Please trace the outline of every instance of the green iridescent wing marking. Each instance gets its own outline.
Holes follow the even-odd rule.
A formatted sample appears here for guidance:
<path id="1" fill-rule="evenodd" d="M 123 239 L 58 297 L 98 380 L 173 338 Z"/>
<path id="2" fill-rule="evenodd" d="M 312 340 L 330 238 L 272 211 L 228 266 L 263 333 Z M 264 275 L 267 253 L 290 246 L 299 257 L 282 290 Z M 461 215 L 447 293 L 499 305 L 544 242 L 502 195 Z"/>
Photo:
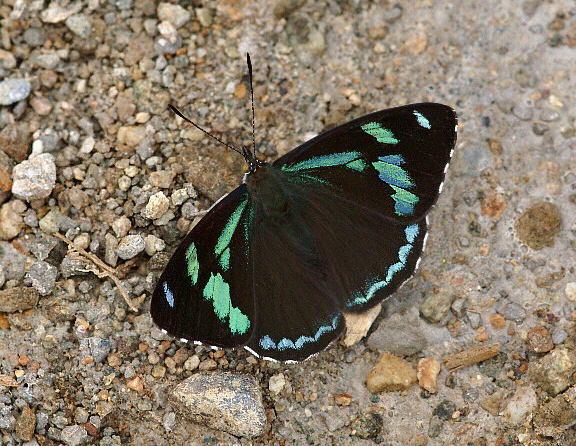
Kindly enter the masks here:
<path id="1" fill-rule="evenodd" d="M 406 170 L 400 166 L 406 163 L 401 155 L 390 155 L 388 156 L 379 157 L 379 161 L 373 162 L 372 164 L 379 174 L 379 178 L 391 186 L 395 192 L 392 196 L 395 202 L 395 211 L 397 215 L 410 215 L 414 212 L 414 208 L 418 201 L 418 197 L 408 190 L 414 188 L 415 184 Z"/>
<path id="2" fill-rule="evenodd" d="M 152 300 L 151 312 L 155 322 L 174 336 L 221 347 L 232 347 L 247 342 L 253 329 L 254 307 L 252 288 L 252 270 L 250 266 L 248 240 L 253 217 L 252 204 L 245 185 L 240 187 L 218 202 L 202 220 L 191 231 L 175 253 L 159 281 Z"/>
<path id="3" fill-rule="evenodd" d="M 361 126 L 362 130 L 368 134 L 374 137 L 378 142 L 386 144 L 396 144 L 400 141 L 394 137 L 394 135 L 392 131 L 383 127 L 381 123 L 375 122 L 370 122 Z"/>
<path id="4" fill-rule="evenodd" d="M 199 268 L 199 264 L 197 254 L 197 250 L 195 244 L 191 243 L 189 247 L 186 251 L 186 255 L 185 256 L 187 265 L 187 269 L 192 285 L 196 285 L 198 278 Z"/>
<path id="5" fill-rule="evenodd" d="M 229 267 L 230 252 L 229 247 L 232 237 L 236 230 L 243 212 L 249 199 L 244 199 L 234 211 L 228 220 L 219 238 L 214 250 L 216 257 L 219 257 L 220 261 L 220 266 L 226 271 Z"/>
<path id="6" fill-rule="evenodd" d="M 229 284 L 225 282 L 220 273 L 213 275 L 211 272 L 210 277 L 203 291 L 203 297 L 213 303 L 214 311 L 217 316 L 223 323 L 227 323 L 232 333 L 235 334 L 239 333 L 241 334 L 246 333 L 250 326 L 250 322 L 247 316 L 242 313 L 238 308 L 233 306 L 231 300 Z"/>
<path id="7" fill-rule="evenodd" d="M 357 170 L 360 166 L 364 164 L 362 160 L 362 154 L 359 152 L 345 152 L 343 153 L 337 153 L 321 156 L 311 158 L 301 162 L 289 165 L 284 165 L 280 168 L 285 172 L 304 171 L 312 169 L 331 167 L 344 165 Z"/>

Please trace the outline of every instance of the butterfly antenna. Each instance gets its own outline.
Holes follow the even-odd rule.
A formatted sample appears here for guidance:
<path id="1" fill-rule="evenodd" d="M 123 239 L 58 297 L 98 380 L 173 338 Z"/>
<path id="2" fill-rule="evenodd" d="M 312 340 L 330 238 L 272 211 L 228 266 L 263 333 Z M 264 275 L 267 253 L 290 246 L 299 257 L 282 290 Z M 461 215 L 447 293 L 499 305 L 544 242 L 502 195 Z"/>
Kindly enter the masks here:
<path id="1" fill-rule="evenodd" d="M 170 104 L 167 106 L 176 114 L 187 122 L 194 126 L 196 128 L 200 130 L 207 135 L 220 143 L 230 149 L 238 153 L 243 156 L 244 156 L 243 152 L 239 149 L 223 141 L 219 138 L 205 130 L 199 126 L 194 122 L 182 114 L 177 108 Z"/>
<path id="2" fill-rule="evenodd" d="M 249 80 L 251 99 L 252 124 L 252 137 L 253 155 L 256 156 L 255 132 L 255 118 L 254 103 L 254 99 L 252 75 L 252 66 L 250 56 L 247 52 L 247 62 L 249 74 Z"/>

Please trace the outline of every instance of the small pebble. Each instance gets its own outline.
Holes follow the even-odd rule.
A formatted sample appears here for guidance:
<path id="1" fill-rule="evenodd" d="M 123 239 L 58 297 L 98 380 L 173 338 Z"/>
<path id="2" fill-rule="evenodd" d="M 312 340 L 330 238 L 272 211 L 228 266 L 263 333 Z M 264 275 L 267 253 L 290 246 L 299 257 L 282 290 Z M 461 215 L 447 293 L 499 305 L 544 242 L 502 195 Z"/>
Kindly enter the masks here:
<path id="1" fill-rule="evenodd" d="M 537 353 L 541 353 L 548 352 L 554 348 L 554 344 L 550 332 L 544 327 L 537 326 L 531 329 L 527 334 L 527 339 L 526 341 L 531 350 Z"/>
<path id="2" fill-rule="evenodd" d="M 554 344 L 554 345 L 558 345 L 564 342 L 568 337 L 568 333 L 564 330 L 560 328 L 556 328 L 551 332 L 552 340 Z"/>
<path id="3" fill-rule="evenodd" d="M 420 387 L 426 390 L 432 394 L 437 392 L 437 378 L 440 372 L 441 366 L 440 362 L 434 358 L 423 358 L 419 360 L 417 368 L 417 375 Z"/>
<path id="4" fill-rule="evenodd" d="M 199 367 L 200 361 L 198 355 L 192 355 L 185 361 L 184 366 L 185 370 L 191 371 L 195 370 Z"/>
<path id="5" fill-rule="evenodd" d="M 560 119 L 560 114 L 555 110 L 548 108 L 544 108 L 540 113 L 540 119 L 545 122 L 551 122 L 556 121 Z"/>
<path id="6" fill-rule="evenodd" d="M 88 434 L 84 426 L 78 425 L 71 425 L 63 428 L 61 432 L 61 441 L 67 446 L 80 446 L 88 441 Z"/>
<path id="7" fill-rule="evenodd" d="M 134 147 L 142 142 L 146 135 L 145 127 L 140 125 L 135 126 L 126 126 L 118 128 L 117 136 L 118 142 L 125 145 L 129 147 Z"/>
<path id="8" fill-rule="evenodd" d="M 22 162 L 14 167 L 12 193 L 18 197 L 27 200 L 31 200 L 48 197 L 54 188 L 56 180 L 56 168 L 54 156 L 47 153 L 42 153 Z"/>
<path id="9" fill-rule="evenodd" d="M 174 428 L 176 425 L 176 416 L 175 412 L 169 412 L 164 415 L 163 420 L 163 425 L 165 429 L 167 432 L 171 432 Z"/>
<path id="10" fill-rule="evenodd" d="M 163 192 L 158 192 L 150 197 L 145 209 L 143 213 L 143 216 L 148 219 L 155 220 L 159 218 L 165 214 L 168 210 L 170 204 L 169 199 L 165 196 Z"/>
<path id="11" fill-rule="evenodd" d="M 382 416 L 374 412 L 370 412 L 363 415 L 354 421 L 351 426 L 354 431 L 354 435 L 365 440 L 371 440 L 377 444 L 381 443 L 380 437 L 384 423 Z"/>
<path id="12" fill-rule="evenodd" d="M 521 120 L 526 121 L 527 121 L 531 120 L 533 116 L 533 112 L 532 108 L 522 104 L 517 104 L 512 108 L 512 112 L 515 116 Z"/>
<path id="13" fill-rule="evenodd" d="M 45 23 L 59 23 L 65 20 L 72 15 L 78 12 L 82 7 L 81 3 L 75 4 L 69 9 L 62 7 L 55 3 L 51 3 L 48 8 L 42 10 L 40 14 L 41 20 Z"/>
<path id="14" fill-rule="evenodd" d="M 145 250 L 148 255 L 152 256 L 158 252 L 163 251 L 165 247 L 165 242 L 161 239 L 153 235 L 147 235 L 145 238 L 145 242 L 146 246 Z"/>
<path id="15" fill-rule="evenodd" d="M 517 322 L 522 322 L 526 317 L 526 310 L 518 304 L 514 303 L 508 303 L 504 308 L 504 315 L 505 319 Z"/>
<path id="16" fill-rule="evenodd" d="M 116 236 L 120 238 L 125 237 L 128 233 L 131 228 L 132 224 L 129 218 L 125 216 L 121 216 L 112 223 L 112 228 Z"/>
<path id="17" fill-rule="evenodd" d="M 235 436 L 240 436 L 249 438 L 263 434 L 266 427 L 266 414 L 262 400 L 262 396 L 259 384 L 253 375 L 219 371 L 210 373 L 197 373 L 178 385 L 169 396 L 171 403 L 186 417 L 205 424 L 214 429 L 225 431 Z"/>
<path id="18" fill-rule="evenodd" d="M 117 250 L 118 248 L 118 242 L 117 238 L 113 235 L 108 232 L 105 236 L 105 250 L 104 261 L 109 265 L 114 266 L 117 264 L 118 256 Z"/>
<path id="19" fill-rule="evenodd" d="M 502 415 L 507 418 L 510 423 L 517 424 L 523 423 L 528 418 L 529 414 L 535 411 L 538 405 L 538 400 L 536 392 L 532 387 L 527 386 L 523 386 L 516 389 L 516 391 L 507 403 Z"/>
<path id="20" fill-rule="evenodd" d="M 111 345 L 109 339 L 104 339 L 97 337 L 92 337 L 87 339 L 90 351 L 95 363 L 102 363 L 106 359 L 109 354 L 111 350 Z"/>
<path id="21" fill-rule="evenodd" d="M 453 293 L 446 292 L 441 289 L 438 293 L 432 293 L 427 296 L 420 306 L 420 313 L 424 319 L 432 323 L 438 323 L 449 313 L 451 306 L 456 297 Z"/>
<path id="22" fill-rule="evenodd" d="M 54 53 L 36 53 L 31 55 L 29 62 L 36 67 L 43 68 L 47 70 L 54 70 L 63 63 L 58 54 Z"/>
<path id="23" fill-rule="evenodd" d="M 493 219 L 498 219 L 502 214 L 505 210 L 507 206 L 506 200 L 504 196 L 498 193 L 494 192 L 488 192 L 485 196 L 481 201 L 481 207 L 482 215 L 487 216 Z"/>
<path id="24" fill-rule="evenodd" d="M 476 311 L 466 310 L 466 317 L 467 317 L 471 327 L 477 330 L 480 326 L 482 321 L 481 315 Z"/>
<path id="25" fill-rule="evenodd" d="M 568 282 L 565 287 L 564 291 L 567 299 L 572 302 L 576 304 L 576 282 Z"/>
<path id="26" fill-rule="evenodd" d="M 503 329 L 506 325 L 505 318 L 501 314 L 495 313 L 491 315 L 490 314 L 489 321 L 490 323 L 494 329 L 499 330 Z"/>
<path id="27" fill-rule="evenodd" d="M 24 226 L 24 220 L 20 213 L 16 212 L 14 209 L 13 201 L 2 204 L 0 208 L 0 240 L 11 240 L 16 237 Z"/>
<path id="28" fill-rule="evenodd" d="M 530 371 L 530 376 L 535 384 L 547 392 L 550 396 L 555 396 L 567 389 L 570 386 L 574 384 L 574 380 L 573 376 L 576 371 L 576 355 L 572 349 L 557 347 L 534 364 L 531 364 Z"/>
<path id="29" fill-rule="evenodd" d="M 15 68 L 17 63 L 15 58 L 13 54 L 8 51 L 7 51 L 0 49 L 0 68 L 6 69 L 10 69 Z"/>
<path id="30" fill-rule="evenodd" d="M 69 17 L 65 20 L 66 26 L 75 34 L 79 37 L 85 39 L 89 37 L 92 32 L 92 23 L 89 17 L 83 14 L 77 14 Z"/>
<path id="31" fill-rule="evenodd" d="M 189 197 L 188 190 L 185 188 L 181 189 L 179 189 L 174 191 L 171 195 L 170 199 L 173 206 L 179 206 L 183 204 Z"/>
<path id="32" fill-rule="evenodd" d="M 385 352 L 380 357 L 378 362 L 369 373 L 366 382 L 368 389 L 371 393 L 379 393 L 385 391 L 401 391 L 410 387 L 418 381 L 417 373 L 407 362 L 400 358 L 389 353 Z"/>
<path id="33" fill-rule="evenodd" d="M 552 247 L 555 239 L 560 232 L 562 224 L 562 217 L 558 210 L 557 206 L 548 202 L 540 202 L 531 206 L 523 212 L 514 225 L 514 227 L 520 240 L 534 250 L 539 250 L 547 246 Z"/>
<path id="34" fill-rule="evenodd" d="M 212 22 L 212 14 L 209 8 L 196 8 L 195 10 L 196 16 L 201 25 L 206 28 L 210 26 Z"/>
<path id="35" fill-rule="evenodd" d="M 122 239 L 118 245 L 117 249 L 117 253 L 120 258 L 124 260 L 130 259 L 134 257 L 140 253 L 145 250 L 145 242 L 144 238 L 140 235 L 128 235 Z"/>
<path id="36" fill-rule="evenodd" d="M 24 407 L 22 411 L 15 424 L 15 433 L 18 438 L 19 439 L 24 442 L 30 441 L 33 438 L 36 425 L 36 417 L 34 411 L 28 407 Z"/>
<path id="37" fill-rule="evenodd" d="M 286 379 L 283 373 L 279 373 L 270 377 L 268 387 L 270 391 L 274 394 L 280 393 L 284 388 L 286 385 Z"/>
<path id="38" fill-rule="evenodd" d="M 0 82 L 0 105 L 10 105 L 25 99 L 29 96 L 31 89 L 31 85 L 29 81 L 25 79 L 6 79 Z"/>
<path id="39" fill-rule="evenodd" d="M 41 116 L 45 116 L 49 115 L 52 110 L 52 102 L 47 98 L 39 96 L 35 96 L 30 99 L 30 104 L 36 113 Z"/>
<path id="40" fill-rule="evenodd" d="M 199 365 L 199 370 L 202 371 L 211 371 L 216 369 L 218 364 L 215 360 L 211 359 L 209 359 L 202 361 Z"/>
<path id="41" fill-rule="evenodd" d="M 41 261 L 33 264 L 26 273 L 25 282 L 37 290 L 40 295 L 45 296 L 50 294 L 54 290 L 58 271 L 56 267 L 46 262 Z"/>
<path id="42" fill-rule="evenodd" d="M 160 171 L 156 171 L 151 173 L 149 177 L 149 181 L 152 186 L 166 189 L 171 187 L 173 181 L 176 174 L 174 171 L 168 170 L 164 170 Z"/>
<path id="43" fill-rule="evenodd" d="M 383 352 L 385 351 L 400 356 L 409 356 L 418 353 L 424 349 L 426 345 L 426 340 L 416 311 L 410 311 L 405 314 L 393 314 L 372 333 L 368 339 L 367 344 L 369 348 Z"/>
<path id="44" fill-rule="evenodd" d="M 134 390 L 138 392 L 140 392 L 144 390 L 144 386 L 142 381 L 140 377 L 136 376 L 136 377 L 127 380 L 127 384 L 126 384 L 128 388 Z"/>
<path id="45" fill-rule="evenodd" d="M 171 23 L 175 28 L 180 28 L 186 24 L 190 20 L 191 16 L 190 12 L 186 9 L 181 6 L 176 4 L 166 3 L 160 3 L 157 8 L 157 16 L 160 21 L 167 21 Z"/>

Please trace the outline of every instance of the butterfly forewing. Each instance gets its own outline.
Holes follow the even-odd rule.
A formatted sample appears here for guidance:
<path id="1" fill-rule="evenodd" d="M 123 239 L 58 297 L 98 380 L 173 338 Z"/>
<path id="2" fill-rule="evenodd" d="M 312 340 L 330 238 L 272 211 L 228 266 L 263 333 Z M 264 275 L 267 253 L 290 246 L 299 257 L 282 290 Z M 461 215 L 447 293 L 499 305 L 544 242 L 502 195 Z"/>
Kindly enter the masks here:
<path id="1" fill-rule="evenodd" d="M 426 214 L 437 198 L 456 139 L 456 117 L 452 108 L 439 104 L 423 103 L 385 110 L 362 117 L 323 133 L 275 161 L 274 165 L 288 172 L 296 172 L 304 179 L 315 180 L 368 208 L 375 210 L 387 218 L 402 222 L 416 221 Z"/>
<path id="2" fill-rule="evenodd" d="M 250 247 L 249 238 L 252 225 L 252 204 L 245 186 L 241 186 L 217 203 L 205 217 L 189 233 L 170 260 L 156 287 L 151 304 L 151 313 L 155 323 L 173 336 L 218 347 L 234 347 L 244 344 L 251 336 L 254 326 L 254 306 L 251 268 L 249 262 Z"/>

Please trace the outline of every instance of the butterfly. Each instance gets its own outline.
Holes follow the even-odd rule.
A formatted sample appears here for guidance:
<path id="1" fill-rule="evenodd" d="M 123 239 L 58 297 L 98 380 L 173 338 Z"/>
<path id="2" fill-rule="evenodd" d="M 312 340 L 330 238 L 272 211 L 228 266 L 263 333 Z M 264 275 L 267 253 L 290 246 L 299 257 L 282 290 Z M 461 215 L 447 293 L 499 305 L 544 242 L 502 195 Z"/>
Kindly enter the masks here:
<path id="1" fill-rule="evenodd" d="M 238 149 L 249 166 L 242 184 L 217 202 L 188 234 L 173 255 L 159 279 L 151 301 L 151 314 L 154 322 L 172 336 L 220 348 L 243 347 L 258 357 L 285 362 L 302 361 L 324 349 L 341 335 L 345 328 L 343 313 L 359 313 L 371 308 L 395 292 L 415 271 L 423 249 L 428 225 L 426 215 L 439 196 L 457 137 L 457 119 L 453 108 L 437 103 L 421 103 L 379 111 L 353 120 L 319 135 L 270 163 L 257 158 L 255 147 Z M 251 86 L 252 68 L 248 55 L 248 64 Z M 175 108 L 170 108 L 196 127 Z"/>

